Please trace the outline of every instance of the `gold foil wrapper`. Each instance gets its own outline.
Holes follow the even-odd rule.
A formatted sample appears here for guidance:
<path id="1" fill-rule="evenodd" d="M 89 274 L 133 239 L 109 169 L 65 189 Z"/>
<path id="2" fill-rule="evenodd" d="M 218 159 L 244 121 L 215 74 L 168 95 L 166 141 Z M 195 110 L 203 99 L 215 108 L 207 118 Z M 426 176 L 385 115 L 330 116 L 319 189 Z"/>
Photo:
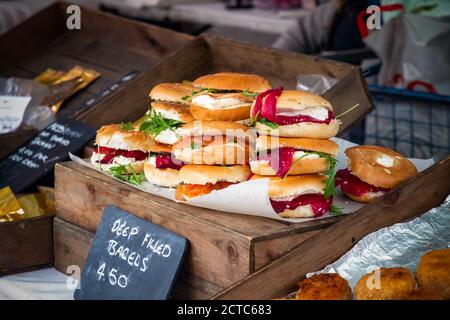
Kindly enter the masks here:
<path id="1" fill-rule="evenodd" d="M 48 215 L 55 213 L 55 204 L 54 189 L 52 188 L 38 186 L 39 192 L 30 194 L 15 196 L 9 187 L 7 187 L 0 189 L 0 223 L 5 222 L 19 221 L 24 219 Z"/>
<path id="2" fill-rule="evenodd" d="M 58 112 L 63 102 L 72 95 L 78 91 L 84 88 L 99 77 L 100 77 L 100 73 L 91 69 L 86 69 L 80 66 L 76 66 L 66 72 L 52 69 L 48 69 L 36 77 L 35 81 L 45 85 L 48 85 L 51 92 L 49 96 L 44 99 L 43 104 L 49 106 L 54 113 Z"/>
<path id="3" fill-rule="evenodd" d="M 9 187 L 5 187 L 0 190 L 0 223 L 5 222 L 9 222 L 21 220 L 24 218 L 24 211 L 19 202 L 12 191 Z"/>

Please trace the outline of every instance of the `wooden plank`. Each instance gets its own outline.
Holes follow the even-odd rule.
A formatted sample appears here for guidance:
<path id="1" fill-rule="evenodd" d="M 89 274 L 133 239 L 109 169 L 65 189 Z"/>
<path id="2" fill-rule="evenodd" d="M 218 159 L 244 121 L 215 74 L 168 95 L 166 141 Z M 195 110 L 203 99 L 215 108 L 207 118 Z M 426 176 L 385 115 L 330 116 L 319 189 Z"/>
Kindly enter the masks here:
<path id="1" fill-rule="evenodd" d="M 10 66 L 23 59 L 34 54 L 38 51 L 43 49 L 47 44 L 61 36 L 68 31 L 65 22 L 65 16 L 61 12 L 59 3 L 55 3 L 34 15 L 8 32 L 0 36 L 0 61 L 0 69 Z"/>
<path id="2" fill-rule="evenodd" d="M 2 251 L 0 255 L 0 275 L 3 275 L 39 267 L 50 266 L 53 262 L 53 216 L 45 216 L 43 217 L 32 218 L 21 221 L 0 224 L 0 247 Z"/>
<path id="3" fill-rule="evenodd" d="M 94 238 L 94 234 L 57 218 L 54 219 L 54 242 L 55 268 L 62 273 L 70 274 L 70 270 L 69 267 L 74 266 L 78 267 L 80 271 L 82 270 Z"/>
<path id="4" fill-rule="evenodd" d="M 296 87 L 296 76 L 303 74 L 322 74 L 326 76 L 342 79 L 357 68 L 347 64 L 320 59 L 307 55 L 274 49 L 251 44 L 237 42 L 230 39 L 221 38 L 210 34 L 202 35 L 207 42 L 214 60 L 214 64 L 218 70 L 234 70 L 242 72 L 256 72 L 268 78 L 274 86 L 284 86 L 285 88 L 292 89 Z"/>
<path id="5" fill-rule="evenodd" d="M 221 285 L 229 285 L 249 274 L 250 267 L 249 263 L 250 241 L 241 234 L 231 232 L 210 222 L 207 229 L 204 224 L 209 222 L 204 221 L 193 215 L 191 210 L 188 206 L 147 194 L 120 183 L 115 182 L 101 174 L 73 163 L 68 163 L 64 165 L 58 164 L 55 170 L 56 208 L 57 216 L 67 221 L 75 224 L 91 232 L 95 231 L 106 205 L 114 205 L 187 238 L 190 242 L 190 253 L 187 259 L 187 268 L 188 272 L 214 283 Z M 102 181 L 90 174 L 100 175 L 108 179 Z M 87 174 L 74 174 L 74 168 L 80 171 L 85 170 Z"/>
<path id="6" fill-rule="evenodd" d="M 93 241 L 95 234 L 87 231 L 79 227 L 55 217 L 54 224 L 55 260 L 55 268 L 59 271 L 71 275 L 73 266 L 77 267 L 82 271 L 91 245 Z M 183 271 L 175 286 L 173 295 L 175 299 L 206 299 L 223 290 L 223 287 L 217 285 L 194 276 Z M 72 275 L 76 278 L 76 275 Z"/>
<path id="7" fill-rule="evenodd" d="M 350 249 L 355 243 L 368 234 L 390 225 L 417 217 L 432 208 L 440 205 L 450 193 L 450 156 L 387 194 L 381 198 L 363 207 L 354 214 L 347 216 L 339 222 L 310 238 L 282 257 L 263 268 L 214 297 L 216 299 L 264 299 L 282 297 L 296 289 L 296 285 L 307 273 L 322 269 L 326 265 L 334 261 Z"/>
<path id="8" fill-rule="evenodd" d="M 284 237 L 261 241 L 255 242 L 253 246 L 254 256 L 254 268 L 252 271 L 252 273 L 284 255 L 301 243 L 305 241 L 320 232 L 322 230 L 313 230 L 315 231 L 303 232 L 295 234 L 288 234 Z"/>
<path id="9" fill-rule="evenodd" d="M 184 34 L 161 28 L 141 22 L 133 21 L 110 14 L 93 10 L 85 9 L 83 12 L 83 22 L 82 30 L 89 34 L 95 34 L 98 39 L 105 43 L 114 45 L 121 48 L 127 48 L 131 51 L 143 54 L 149 57 L 163 57 L 180 48 L 193 39 L 190 35 Z"/>
<path id="10" fill-rule="evenodd" d="M 137 77 L 130 83 L 117 90 L 114 96 L 108 97 L 97 104 L 95 108 L 88 113 L 79 116 L 77 119 L 88 123 L 94 126 L 98 126 L 109 123 L 115 123 L 123 121 L 131 121 L 139 118 L 148 110 L 150 102 L 147 97 L 149 92 L 152 87 L 161 82 L 175 82 L 194 78 L 203 72 L 207 72 L 209 58 L 205 42 L 201 39 L 196 39 L 186 45 L 185 49 L 174 53 L 167 57 L 164 61 L 159 63 L 153 68 Z M 124 105 L 133 106 L 129 108 L 124 108 Z"/>

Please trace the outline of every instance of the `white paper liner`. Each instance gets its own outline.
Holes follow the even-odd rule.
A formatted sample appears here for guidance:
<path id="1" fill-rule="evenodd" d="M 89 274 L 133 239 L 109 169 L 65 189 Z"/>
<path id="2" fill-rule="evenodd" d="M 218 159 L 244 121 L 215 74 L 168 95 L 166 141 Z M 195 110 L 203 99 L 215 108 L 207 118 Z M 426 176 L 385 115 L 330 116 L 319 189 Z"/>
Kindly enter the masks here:
<path id="1" fill-rule="evenodd" d="M 294 219 L 281 217 L 273 210 L 268 197 L 269 179 L 256 179 L 229 186 L 228 188 L 211 192 L 212 193 L 184 202 L 190 205 L 227 212 L 251 215 L 289 222 L 299 223 L 316 219 L 321 219 L 333 216 L 329 213 L 318 218 L 300 218 Z M 118 181 L 129 185 L 140 190 L 165 198 L 175 200 L 175 189 L 156 186 L 144 181 L 139 187 L 115 178 L 84 160 L 70 153 L 71 160 L 84 166 L 103 173 Z M 343 213 L 347 214 L 356 211 L 365 204 L 360 203 L 347 199 L 338 188 L 334 203 L 343 209 Z M 337 157 L 338 162 L 337 169 L 347 168 L 347 159 L 344 152 L 347 148 L 357 145 L 348 141 L 337 138 L 332 138 L 339 146 L 339 153 Z M 424 170 L 435 163 L 433 159 L 410 159 L 417 168 L 419 172 Z"/>

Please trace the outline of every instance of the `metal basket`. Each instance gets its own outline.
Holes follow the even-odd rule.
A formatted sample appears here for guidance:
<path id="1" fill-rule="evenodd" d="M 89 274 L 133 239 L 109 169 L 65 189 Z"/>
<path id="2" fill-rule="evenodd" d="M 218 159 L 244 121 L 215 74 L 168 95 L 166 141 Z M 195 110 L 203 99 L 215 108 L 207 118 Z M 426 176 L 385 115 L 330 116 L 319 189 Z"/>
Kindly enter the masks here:
<path id="1" fill-rule="evenodd" d="M 344 134 L 345 138 L 360 144 L 375 144 L 393 149 L 408 157 L 417 158 L 434 158 L 438 160 L 450 154 L 450 96 L 446 96 L 375 85 L 368 85 L 377 108 L 361 122 L 353 127 Z"/>

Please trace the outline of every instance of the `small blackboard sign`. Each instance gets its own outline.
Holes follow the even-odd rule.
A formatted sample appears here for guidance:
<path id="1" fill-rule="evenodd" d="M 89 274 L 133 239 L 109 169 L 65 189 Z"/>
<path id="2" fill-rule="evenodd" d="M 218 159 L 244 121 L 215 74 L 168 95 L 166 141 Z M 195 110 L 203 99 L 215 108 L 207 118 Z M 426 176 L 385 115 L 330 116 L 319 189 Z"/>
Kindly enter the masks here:
<path id="1" fill-rule="evenodd" d="M 90 140 L 95 136 L 95 129 L 83 123 L 65 118 L 66 119 L 60 119 L 52 123 L 30 140 L 4 159 L 0 161 L 0 188 L 10 186 L 13 192 L 18 193 L 23 191 L 27 188 L 32 185 L 49 172 L 53 171 L 55 163 L 69 159 L 69 152 L 73 153 L 79 150 Z"/>
<path id="2" fill-rule="evenodd" d="M 75 291 L 74 298 L 80 300 L 159 300 L 168 299 L 182 264 L 187 247 L 186 239 L 160 227 L 130 214 L 113 206 L 108 206 L 105 210 L 82 272 L 80 282 L 80 289 Z"/>

